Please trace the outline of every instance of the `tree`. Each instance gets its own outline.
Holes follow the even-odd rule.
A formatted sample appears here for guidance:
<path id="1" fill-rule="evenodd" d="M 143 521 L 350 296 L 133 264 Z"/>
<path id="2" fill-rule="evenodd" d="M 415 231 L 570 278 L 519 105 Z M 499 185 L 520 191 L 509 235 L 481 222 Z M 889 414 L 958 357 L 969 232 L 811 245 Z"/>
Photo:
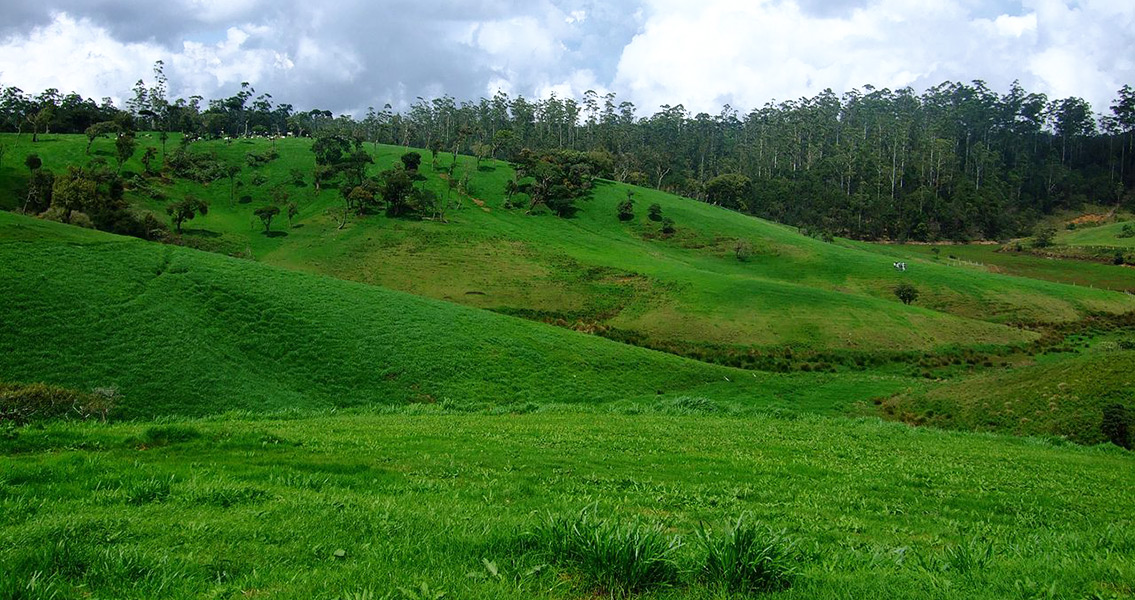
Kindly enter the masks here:
<path id="1" fill-rule="evenodd" d="M 634 208 L 633 191 L 628 189 L 626 193 L 626 197 L 618 206 L 618 217 L 620 221 L 628 221 L 634 218 L 633 206 Z"/>
<path id="2" fill-rule="evenodd" d="M 125 162 L 134 155 L 137 145 L 133 133 L 129 132 L 125 132 L 119 134 L 116 140 L 116 159 L 118 167 L 118 172 L 120 172 Z"/>
<path id="3" fill-rule="evenodd" d="M 1131 450 L 1132 444 L 1131 434 L 1132 416 L 1125 405 L 1117 403 L 1107 405 L 1103 409 L 1103 417 L 1101 423 L 1101 431 L 1108 440 L 1121 447 Z"/>
<path id="4" fill-rule="evenodd" d="M 648 208 L 648 218 L 652 221 L 659 222 L 663 220 L 662 211 L 662 207 L 657 203 L 652 203 Z"/>
<path id="5" fill-rule="evenodd" d="M 670 235 L 676 232 L 675 223 L 670 217 L 665 217 L 662 219 L 661 232 L 665 235 Z"/>
<path id="6" fill-rule="evenodd" d="M 255 208 L 254 215 L 260 218 L 265 228 L 265 234 L 270 233 L 270 229 L 271 223 L 274 217 L 280 214 L 280 207 L 270 205 L 268 206 L 263 206 L 256 209 Z"/>
<path id="7" fill-rule="evenodd" d="M 421 155 L 416 152 L 409 152 L 402 155 L 401 159 L 406 171 L 415 172 L 417 171 L 421 163 Z"/>
<path id="8" fill-rule="evenodd" d="M 299 212 L 297 204 L 294 202 L 288 202 L 286 208 L 286 212 L 289 223 L 289 228 L 293 227 L 293 220 L 295 216 L 297 216 Z"/>
<path id="9" fill-rule="evenodd" d="M 748 211 L 748 199 L 752 189 L 752 181 L 747 176 L 737 173 L 727 173 L 711 179 L 705 186 L 706 197 L 708 201 L 728 208 L 744 212 Z"/>
<path id="10" fill-rule="evenodd" d="M 204 200 L 192 195 L 187 195 L 185 198 L 168 206 L 166 210 L 170 216 L 176 231 L 179 235 L 182 231 L 182 223 L 187 220 L 192 220 L 198 215 L 207 215 L 208 211 L 208 205 Z"/>
<path id="11" fill-rule="evenodd" d="M 88 139 L 85 151 L 86 154 L 90 154 L 90 149 L 95 139 L 102 137 L 110 133 L 120 131 L 120 124 L 114 121 L 103 121 L 87 127 L 84 133 Z"/>
<path id="12" fill-rule="evenodd" d="M 909 305 L 916 301 L 920 294 L 917 288 L 907 282 L 903 282 L 894 288 L 893 292 L 905 305 Z"/>
<path id="13" fill-rule="evenodd" d="M 1052 246 L 1056 232 L 1055 227 L 1048 225 L 1041 225 L 1036 230 L 1034 238 L 1034 247 L 1041 248 Z"/>
<path id="14" fill-rule="evenodd" d="M 144 170 L 147 175 L 153 175 L 153 162 L 157 157 L 157 148 L 150 146 L 146 148 L 141 160 L 144 166 Z"/>

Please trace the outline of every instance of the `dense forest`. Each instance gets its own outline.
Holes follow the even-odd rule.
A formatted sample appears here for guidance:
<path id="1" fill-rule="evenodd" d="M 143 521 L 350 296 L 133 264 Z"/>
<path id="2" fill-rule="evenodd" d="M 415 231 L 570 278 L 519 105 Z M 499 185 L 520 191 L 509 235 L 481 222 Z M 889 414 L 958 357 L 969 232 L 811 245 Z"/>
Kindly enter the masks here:
<path id="1" fill-rule="evenodd" d="M 550 97 L 535 101 L 501 94 L 462 103 L 451 97 L 419 98 L 405 112 L 370 108 L 363 117 L 337 116 L 323 109 L 299 110 L 243 83 L 231 98 L 168 98 L 166 77 L 159 62 L 149 85 L 140 79 L 124 108 L 51 89 L 33 96 L 9 85 L 0 92 L 0 130 L 37 136 L 42 133 L 85 133 L 90 137 L 140 130 L 186 133 L 186 138 L 253 135 L 346 136 L 360 143 L 383 143 L 517 160 L 525 151 L 582 151 L 597 176 L 654 187 L 804 228 L 819 235 L 839 235 L 862 239 L 937 240 L 999 239 L 1030 234 L 1039 217 L 1057 210 L 1090 204 L 1135 204 L 1135 90 L 1124 85 L 1106 114 L 1099 115 L 1081 98 L 1051 99 L 1015 84 L 1001 95 L 979 80 L 968 84 L 945 82 L 920 95 L 908 88 L 852 90 L 839 96 L 829 90 L 811 98 L 773 103 L 743 113 L 727 105 L 717 114 L 691 114 L 682 105 L 666 106 L 643 118 L 632 103 L 589 91 L 581 99 Z"/>

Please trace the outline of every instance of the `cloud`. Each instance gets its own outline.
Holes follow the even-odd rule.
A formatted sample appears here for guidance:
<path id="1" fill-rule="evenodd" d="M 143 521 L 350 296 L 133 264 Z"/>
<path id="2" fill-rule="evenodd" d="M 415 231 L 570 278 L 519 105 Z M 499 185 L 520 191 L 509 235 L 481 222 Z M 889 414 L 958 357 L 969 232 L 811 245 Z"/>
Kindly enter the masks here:
<path id="1" fill-rule="evenodd" d="M 696 5 L 675 0 L 650 0 L 643 29 L 622 52 L 613 87 L 631 94 L 641 105 L 653 106 L 682 102 L 690 109 L 714 112 L 725 102 L 737 107 L 755 107 L 773 99 L 785 100 L 814 95 L 829 87 L 838 93 L 869 84 L 879 87 L 924 89 L 944 81 L 986 80 L 994 89 L 1005 90 L 1018 78 L 1026 88 L 1056 96 L 1080 95 L 1092 102 L 1096 110 L 1105 110 L 1117 87 L 1135 78 L 1131 60 L 1135 35 L 1134 5 L 1128 2 L 1039 0 L 995 6 L 951 0 L 873 0 L 848 7 L 820 1 L 757 1 L 704 0 Z"/>
<path id="2" fill-rule="evenodd" d="M 587 90 L 616 91 L 648 115 L 660 105 L 682 103 L 693 110 L 716 113 L 725 102 L 742 110 L 831 89 L 841 92 L 867 84 L 921 89 L 944 81 L 982 79 L 1002 91 L 1016 78 L 1028 89 L 1056 96 L 1081 95 L 1104 111 L 1116 89 L 1135 80 L 1135 4 L 1127 0 L 665 0 L 433 0 L 426 2 L 351 0 L 324 3 L 296 0 L 7 0 L 0 30 L 0 82 L 36 93 L 49 86 L 93 97 L 126 98 L 138 77 L 149 79 L 153 61 L 163 59 L 174 96 L 230 97 L 243 80 L 293 106 L 357 113 L 387 103 L 403 109 L 417 97 L 445 94 L 470 101 L 502 89 L 513 95 L 579 97 Z"/>

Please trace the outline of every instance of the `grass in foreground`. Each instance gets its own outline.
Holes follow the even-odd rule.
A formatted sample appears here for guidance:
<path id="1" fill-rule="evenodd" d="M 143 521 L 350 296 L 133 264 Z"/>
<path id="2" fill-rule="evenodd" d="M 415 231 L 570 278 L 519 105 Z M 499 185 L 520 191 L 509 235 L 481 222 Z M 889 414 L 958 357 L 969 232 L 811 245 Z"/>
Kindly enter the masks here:
<path id="1" fill-rule="evenodd" d="M 609 575 L 633 547 L 664 560 L 633 590 L 648 598 L 722 598 L 724 576 L 705 575 L 711 552 L 697 541 L 699 530 L 708 529 L 720 556 L 728 528 L 742 515 L 782 534 L 774 552 L 789 550 L 791 578 L 767 587 L 774 598 L 1125 598 L 1135 593 L 1135 510 L 1127 497 L 1135 478 L 1131 453 L 1001 437 L 914 429 L 898 424 L 823 418 L 793 419 L 602 415 L 565 413 L 515 416 L 366 416 L 281 420 L 218 419 L 164 424 L 58 424 L 9 430 L 0 443 L 0 598 L 416 598 L 575 598 L 618 591 L 629 575 Z M 571 551 L 594 558 L 560 560 L 530 542 L 528 535 L 551 515 L 576 524 L 585 506 L 595 517 L 584 531 L 610 552 L 584 539 Z M 761 562 L 763 534 L 756 545 L 735 539 L 737 562 Z"/>

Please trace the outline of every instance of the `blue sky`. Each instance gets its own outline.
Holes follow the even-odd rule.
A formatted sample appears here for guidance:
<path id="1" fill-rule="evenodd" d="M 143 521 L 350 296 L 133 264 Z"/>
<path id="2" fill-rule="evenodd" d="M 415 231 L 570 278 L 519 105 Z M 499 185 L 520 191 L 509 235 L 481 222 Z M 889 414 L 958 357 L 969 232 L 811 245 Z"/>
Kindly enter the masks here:
<path id="1" fill-rule="evenodd" d="M 173 95 L 231 96 L 243 81 L 297 107 L 357 113 L 387 103 L 402 108 L 417 97 L 447 93 L 461 100 L 489 96 L 498 89 L 532 98 L 552 94 L 580 97 L 585 90 L 612 91 L 636 104 L 640 115 L 650 115 L 662 104 L 684 104 L 689 110 L 717 113 L 725 102 L 742 111 L 770 102 L 814 95 L 828 87 L 839 93 L 865 85 L 922 90 L 943 81 L 984 80 L 1001 92 L 1018 78 L 1027 89 L 1055 97 L 1082 96 L 1103 113 L 1121 85 L 1135 83 L 1135 3 L 1130 0 L 1037 0 L 986 2 L 970 0 L 697 0 L 442 0 L 426 1 L 168 0 L 159 3 L 130 0 L 7 0 L 0 30 L 0 84 L 37 92 L 50 86 L 96 98 L 125 99 L 137 78 L 149 80 L 152 62 L 163 59 Z"/>

